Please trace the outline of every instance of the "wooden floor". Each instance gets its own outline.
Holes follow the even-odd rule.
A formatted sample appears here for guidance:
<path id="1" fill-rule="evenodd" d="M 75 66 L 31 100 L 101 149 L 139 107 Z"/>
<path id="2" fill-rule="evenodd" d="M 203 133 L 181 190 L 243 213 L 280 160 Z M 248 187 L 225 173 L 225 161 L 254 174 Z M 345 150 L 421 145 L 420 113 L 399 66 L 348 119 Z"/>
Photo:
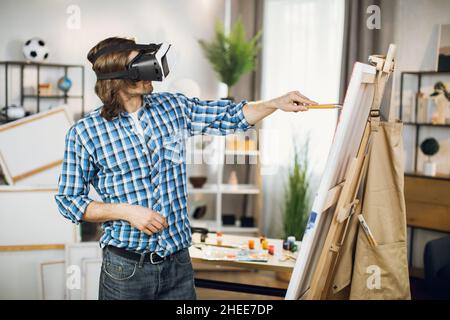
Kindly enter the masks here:
<path id="1" fill-rule="evenodd" d="M 196 278 L 231 282 L 243 284 L 248 284 L 286 289 L 288 285 L 288 282 L 277 278 L 274 272 L 264 271 L 233 271 L 224 270 L 220 271 L 196 271 L 195 274 Z M 284 299 L 281 297 L 277 297 L 242 293 L 219 290 L 197 288 L 196 290 L 198 299 L 203 300 L 217 300 L 221 299 L 240 300 L 244 299 L 251 300 L 263 300 Z"/>

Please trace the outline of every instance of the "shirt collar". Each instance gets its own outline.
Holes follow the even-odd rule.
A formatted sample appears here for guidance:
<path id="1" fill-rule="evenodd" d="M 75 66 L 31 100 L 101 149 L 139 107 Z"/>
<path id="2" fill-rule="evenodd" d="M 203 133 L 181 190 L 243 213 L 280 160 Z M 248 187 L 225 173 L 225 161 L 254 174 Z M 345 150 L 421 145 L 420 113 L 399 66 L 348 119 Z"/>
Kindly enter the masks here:
<path id="1" fill-rule="evenodd" d="M 141 107 L 138 110 L 138 118 L 140 119 L 145 111 L 143 110 L 149 106 L 149 98 L 148 100 L 149 95 L 144 95 L 142 98 L 143 103 Z M 126 111 L 121 111 L 118 115 L 117 117 L 113 118 L 113 120 L 119 119 L 119 120 L 123 117 L 125 118 L 130 117 L 129 113 Z"/>
<path id="2" fill-rule="evenodd" d="M 137 113 L 138 117 L 139 120 L 142 116 L 144 112 L 144 108 L 146 105 L 146 103 L 145 103 L 136 111 L 135 112 Z M 119 117 L 130 117 L 130 113 L 126 111 L 122 111 L 119 113 Z"/>

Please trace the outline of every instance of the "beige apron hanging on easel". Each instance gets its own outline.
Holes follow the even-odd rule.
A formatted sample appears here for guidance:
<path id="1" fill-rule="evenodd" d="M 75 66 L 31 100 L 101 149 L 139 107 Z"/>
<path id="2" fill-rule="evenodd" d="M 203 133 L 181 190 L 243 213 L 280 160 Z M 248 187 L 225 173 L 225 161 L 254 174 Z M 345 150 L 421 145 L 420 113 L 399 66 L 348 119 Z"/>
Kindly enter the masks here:
<path id="1" fill-rule="evenodd" d="M 406 214 L 404 196 L 404 164 L 402 128 L 402 123 L 386 122 L 380 122 L 373 127 L 372 143 L 365 184 L 362 208 L 362 214 L 378 245 L 374 247 L 370 245 L 366 234 L 362 231 L 360 225 L 358 231 L 350 294 L 350 299 L 410 299 L 409 275 L 408 271 L 406 235 Z"/>
<path id="2" fill-rule="evenodd" d="M 403 152 L 402 122 L 381 122 L 375 121 L 371 126 L 372 134 L 371 143 L 363 192 L 362 208 L 358 207 L 355 214 L 351 219 L 346 241 L 342 249 L 342 255 L 338 263 L 335 276 L 329 298 L 372 299 L 410 299 L 409 276 L 408 272 L 406 236 L 406 215 L 403 188 L 403 161 L 404 157 Z M 378 246 L 372 246 L 361 226 L 357 217 L 358 213 L 362 214 Z"/>

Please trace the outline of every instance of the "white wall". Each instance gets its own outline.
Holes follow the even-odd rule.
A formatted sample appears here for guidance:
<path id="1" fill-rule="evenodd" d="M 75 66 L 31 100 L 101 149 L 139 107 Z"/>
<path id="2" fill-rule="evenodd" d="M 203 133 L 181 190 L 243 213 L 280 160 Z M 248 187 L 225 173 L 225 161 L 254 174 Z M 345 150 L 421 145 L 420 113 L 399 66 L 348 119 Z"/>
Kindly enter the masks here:
<path id="1" fill-rule="evenodd" d="M 438 34 L 439 24 L 450 24 L 450 1 L 446 0 L 397 0 L 397 7 L 395 28 L 396 28 L 397 59 L 396 72 L 394 80 L 394 87 L 392 99 L 393 105 L 398 109 L 399 101 L 399 95 L 400 71 L 435 70 L 437 55 Z M 414 237 L 414 247 L 413 251 L 414 257 L 413 265 L 420 268 L 423 267 L 423 250 L 427 241 L 444 236 L 446 234 L 416 229 Z M 433 136 L 440 140 L 442 145 L 450 146 L 450 131 L 447 129 L 441 129 L 431 128 L 424 131 L 420 138 L 421 140 L 427 137 Z M 412 171 L 411 162 L 413 153 L 414 135 L 414 131 L 405 126 L 405 145 L 407 156 L 406 170 Z M 424 81 L 425 91 L 430 92 L 433 85 L 439 78 L 432 77 L 429 81 Z M 448 171 L 448 161 L 446 166 L 442 165 L 439 167 L 443 172 Z M 417 90 L 413 82 L 405 90 Z M 450 85 L 450 79 L 447 75 L 443 80 Z M 450 149 L 442 150 L 447 156 L 447 162 Z"/>
<path id="2" fill-rule="evenodd" d="M 219 83 L 209 63 L 204 56 L 197 42 L 198 39 L 212 39 L 214 23 L 217 19 L 223 19 L 224 11 L 224 1 L 196 0 L 154 0 L 150 1 L 140 0 L 129 1 L 109 0 L 95 0 L 62 1 L 42 0 L 35 1 L 15 0 L 1 0 L 0 5 L 0 60 L 23 60 L 22 49 L 23 42 L 32 37 L 37 36 L 46 40 L 50 48 L 49 62 L 75 64 L 84 64 L 86 68 L 86 109 L 89 110 L 101 104 L 94 92 L 95 76 L 86 57 L 88 51 L 99 41 L 110 36 L 134 37 L 141 43 L 166 41 L 173 44 L 171 50 L 177 60 L 172 64 L 171 73 L 164 83 L 154 83 L 155 91 L 166 90 L 176 79 L 187 78 L 195 80 L 201 88 L 200 98 L 215 99 L 219 97 L 218 87 Z M 77 30 L 69 29 L 66 25 L 69 16 L 66 12 L 69 5 L 78 5 L 81 10 L 81 28 Z M 0 106 L 4 105 L 4 86 L 3 69 L 0 69 Z M 62 74 L 44 73 L 42 81 L 55 82 Z M 19 86 L 18 71 L 10 74 L 15 80 L 14 88 Z M 10 103 L 19 103 L 17 90 L 10 89 L 10 93 L 16 98 Z M 35 77 L 31 71 L 25 77 L 33 83 Z M 34 104 L 31 99 L 24 103 L 33 111 Z M 73 108 L 78 112 L 78 101 L 73 101 Z M 79 88 L 74 85 L 72 93 L 77 93 Z M 72 74 L 73 79 L 77 81 L 78 74 Z"/>

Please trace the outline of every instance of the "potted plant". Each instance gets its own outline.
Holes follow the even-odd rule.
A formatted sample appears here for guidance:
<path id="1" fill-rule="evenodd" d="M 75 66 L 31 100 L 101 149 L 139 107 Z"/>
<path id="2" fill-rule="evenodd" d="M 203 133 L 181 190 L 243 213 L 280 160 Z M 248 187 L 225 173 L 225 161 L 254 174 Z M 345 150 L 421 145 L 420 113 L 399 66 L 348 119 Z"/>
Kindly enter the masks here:
<path id="1" fill-rule="evenodd" d="M 294 163 L 288 177 L 288 182 L 285 191 L 283 211 L 284 237 L 293 236 L 298 240 L 302 240 L 308 218 L 310 208 L 309 197 L 309 182 L 307 161 L 308 153 L 308 146 L 302 148 L 302 151 L 295 150 Z"/>
<path id="2" fill-rule="evenodd" d="M 433 116 L 433 124 L 445 124 L 446 122 L 450 122 L 450 93 L 447 89 L 446 85 L 440 81 L 434 85 L 434 92 L 430 96 L 434 99 L 436 106 L 436 111 Z"/>
<path id="3" fill-rule="evenodd" d="M 256 56 L 260 49 L 261 30 L 250 40 L 246 40 L 245 29 L 240 17 L 233 26 L 229 35 L 225 35 L 223 23 L 219 21 L 216 22 L 215 31 L 215 37 L 210 43 L 203 40 L 198 41 L 205 55 L 212 65 L 219 77 L 220 81 L 227 85 L 227 98 L 233 100 L 231 96 L 231 89 L 233 85 L 237 83 L 240 78 L 243 74 L 254 70 L 256 63 Z"/>
<path id="4" fill-rule="evenodd" d="M 305 230 L 310 210 L 309 187 L 309 180 L 307 160 L 308 160 L 308 143 L 306 143 L 301 150 L 295 149 L 294 163 L 292 168 L 289 173 L 288 180 L 285 190 L 283 209 L 283 224 L 284 240 L 289 236 L 295 236 L 296 240 L 301 240 Z M 291 274 L 290 272 L 286 273 L 277 273 L 277 278 L 281 280 L 285 280 L 289 281 Z"/>
<path id="5" fill-rule="evenodd" d="M 423 174 L 429 176 L 435 176 L 436 174 L 436 163 L 432 161 L 431 161 L 430 157 L 436 154 L 439 150 L 439 145 L 438 141 L 434 138 L 428 138 L 423 141 L 420 146 L 421 151 L 428 157 L 427 161 L 424 162 L 423 170 Z"/>

